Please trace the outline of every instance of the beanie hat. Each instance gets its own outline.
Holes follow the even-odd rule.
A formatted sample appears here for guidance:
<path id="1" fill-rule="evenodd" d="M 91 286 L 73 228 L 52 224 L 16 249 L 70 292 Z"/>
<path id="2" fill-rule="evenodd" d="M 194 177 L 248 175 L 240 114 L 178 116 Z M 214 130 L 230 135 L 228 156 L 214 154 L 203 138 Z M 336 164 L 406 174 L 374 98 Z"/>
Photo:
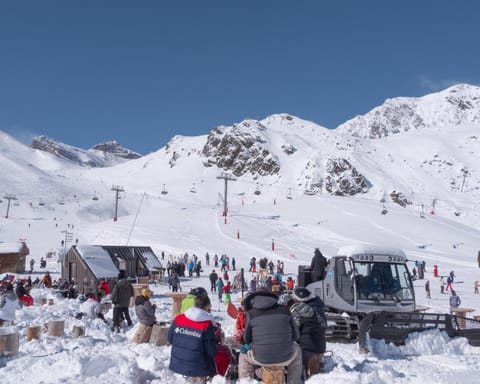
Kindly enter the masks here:
<path id="1" fill-rule="evenodd" d="M 118 279 L 121 279 L 126 277 L 126 275 L 125 270 L 119 270 Z"/>
<path id="2" fill-rule="evenodd" d="M 293 291 L 292 295 L 295 301 L 301 302 L 305 302 L 310 300 L 314 297 L 311 292 L 307 289 L 303 287 L 296 287 Z"/>
<path id="3" fill-rule="evenodd" d="M 146 288 L 142 289 L 141 295 L 148 299 L 152 297 L 153 293 L 150 289 Z"/>
<path id="4" fill-rule="evenodd" d="M 208 294 L 204 287 L 199 287 L 191 289 L 190 294 L 196 297 L 201 296 L 208 296 Z"/>

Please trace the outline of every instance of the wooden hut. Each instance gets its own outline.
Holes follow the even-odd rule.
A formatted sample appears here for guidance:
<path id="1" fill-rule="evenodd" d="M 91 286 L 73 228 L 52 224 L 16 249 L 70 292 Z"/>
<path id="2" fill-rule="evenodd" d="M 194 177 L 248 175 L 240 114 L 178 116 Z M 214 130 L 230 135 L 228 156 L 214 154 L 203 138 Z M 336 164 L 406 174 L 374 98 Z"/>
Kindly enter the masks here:
<path id="1" fill-rule="evenodd" d="M 150 247 L 122 246 L 86 245 L 78 245 L 71 247 L 62 260 L 62 278 L 75 280 L 79 292 L 83 293 L 95 291 L 98 286 L 100 279 L 105 278 L 112 289 L 117 280 L 119 270 L 125 270 L 127 276 L 133 278 L 147 278 L 152 273 L 162 270 L 162 265 Z"/>
<path id="2" fill-rule="evenodd" d="M 81 246 L 72 246 L 65 255 L 62 262 L 62 278 L 69 280 L 73 279 L 76 283 L 78 292 L 83 293 L 94 292 L 97 288 L 101 278 L 105 278 L 112 288 L 115 283 L 119 272 L 108 253 L 100 246 L 83 245 Z"/>
<path id="3" fill-rule="evenodd" d="M 152 273 L 161 269 L 162 265 L 150 247 L 146 246 L 123 246 L 101 245 L 102 248 L 110 254 L 112 260 L 119 270 L 124 269 L 126 272 L 127 276 L 139 278 L 143 277 L 147 277 Z"/>
<path id="4" fill-rule="evenodd" d="M 25 273 L 26 269 L 26 256 L 29 255 L 29 249 L 25 242 L 13 242 L 11 243 L 0 243 L 0 273 Z"/>

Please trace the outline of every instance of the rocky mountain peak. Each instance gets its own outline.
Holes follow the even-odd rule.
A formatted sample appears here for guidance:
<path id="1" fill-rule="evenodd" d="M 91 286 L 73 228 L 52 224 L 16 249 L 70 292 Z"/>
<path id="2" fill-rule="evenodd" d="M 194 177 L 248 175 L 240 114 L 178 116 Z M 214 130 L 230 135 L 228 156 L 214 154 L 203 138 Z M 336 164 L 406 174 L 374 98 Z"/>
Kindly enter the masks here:
<path id="1" fill-rule="evenodd" d="M 399 97 L 386 100 L 383 105 L 375 108 L 366 114 L 352 119 L 337 127 L 338 131 L 357 137 L 376 139 L 406 131 L 420 129 L 424 127 L 431 127 L 454 126 L 464 124 L 480 124 L 480 87 L 466 84 L 458 84 L 440 92 L 431 94 L 418 98 Z"/>
<path id="2" fill-rule="evenodd" d="M 71 146 L 54 140 L 42 135 L 33 138 L 30 147 L 36 149 L 49 153 L 59 158 L 70 162 L 80 166 L 97 167 L 103 167 L 110 166 L 124 162 L 127 160 L 134 159 L 141 157 L 139 154 L 126 149 L 115 141 L 96 145 L 91 150 L 86 150 Z"/>
<path id="3" fill-rule="evenodd" d="M 245 120 L 230 127 L 221 126 L 217 127 L 211 131 L 202 150 L 202 154 L 205 158 L 204 165 L 208 167 L 215 165 L 218 167 L 231 172 L 236 176 L 241 176 L 247 173 L 263 176 L 279 173 L 280 167 L 277 157 L 269 151 L 265 134 L 266 127 L 261 122 L 254 120 Z"/>
<path id="4" fill-rule="evenodd" d="M 133 151 L 127 149 L 117 142 L 115 141 L 108 141 L 110 142 L 99 143 L 92 147 L 91 150 L 94 150 L 109 153 L 118 157 L 123 158 L 129 160 L 133 159 L 137 159 L 141 157 L 141 155 Z"/>

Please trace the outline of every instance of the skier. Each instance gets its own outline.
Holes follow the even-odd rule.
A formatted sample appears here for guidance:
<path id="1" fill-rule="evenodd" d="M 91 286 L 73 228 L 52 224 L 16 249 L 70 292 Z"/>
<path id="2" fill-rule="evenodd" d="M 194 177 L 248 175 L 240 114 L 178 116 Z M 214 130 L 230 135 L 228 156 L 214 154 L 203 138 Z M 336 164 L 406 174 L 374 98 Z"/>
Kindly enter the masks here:
<path id="1" fill-rule="evenodd" d="M 445 281 L 444 276 L 441 276 L 439 282 L 440 282 L 440 286 L 441 294 L 443 294 L 445 290 Z"/>
<path id="2" fill-rule="evenodd" d="M 425 284 L 426 297 L 427 299 L 431 299 L 430 284 L 428 279 Z"/>
<path id="3" fill-rule="evenodd" d="M 452 286 L 453 280 L 451 276 L 450 274 L 447 278 L 447 284 L 445 290 L 448 291 L 448 289 L 450 289 L 452 293 L 453 292 L 453 288 Z"/>
<path id="4" fill-rule="evenodd" d="M 211 291 L 212 293 L 216 293 L 217 292 L 216 288 L 216 284 L 218 279 L 218 274 L 214 271 L 216 270 L 212 270 L 212 271 L 209 276 L 209 278 L 211 286 Z"/>
<path id="5" fill-rule="evenodd" d="M 451 292 L 450 301 L 449 299 L 450 307 L 453 308 L 457 308 L 460 306 L 461 302 L 461 301 L 460 297 L 456 295 L 456 293 L 452 288 Z"/>

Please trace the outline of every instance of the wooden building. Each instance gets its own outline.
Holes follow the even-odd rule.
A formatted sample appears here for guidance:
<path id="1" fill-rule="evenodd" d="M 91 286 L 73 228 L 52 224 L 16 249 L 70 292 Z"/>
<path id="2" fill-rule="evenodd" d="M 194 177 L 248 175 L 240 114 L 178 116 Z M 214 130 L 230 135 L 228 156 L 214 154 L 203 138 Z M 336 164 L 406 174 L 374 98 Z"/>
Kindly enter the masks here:
<path id="1" fill-rule="evenodd" d="M 112 289 L 117 280 L 119 270 L 125 270 L 127 276 L 133 279 L 148 277 L 153 272 L 161 269 L 162 267 L 160 262 L 150 247 L 122 246 L 84 245 L 72 246 L 65 255 L 62 262 L 62 277 L 69 280 L 73 278 L 77 285 L 78 292 L 83 293 L 91 292 L 95 291 L 98 286 L 100 279 L 106 279 Z"/>
<path id="2" fill-rule="evenodd" d="M 26 256 L 29 255 L 29 249 L 25 242 L 13 242 L 11 243 L 0 243 L 0 273 L 25 273 L 26 269 Z"/>

